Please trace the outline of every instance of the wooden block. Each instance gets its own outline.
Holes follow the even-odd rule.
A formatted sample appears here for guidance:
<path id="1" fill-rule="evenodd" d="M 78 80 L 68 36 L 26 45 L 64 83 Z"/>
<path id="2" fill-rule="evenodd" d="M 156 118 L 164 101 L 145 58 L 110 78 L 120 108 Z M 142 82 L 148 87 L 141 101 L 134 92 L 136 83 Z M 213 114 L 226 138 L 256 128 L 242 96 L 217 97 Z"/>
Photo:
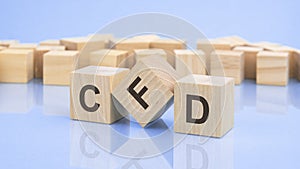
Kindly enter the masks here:
<path id="1" fill-rule="evenodd" d="M 174 50 L 176 57 L 176 65 L 175 63 L 176 70 L 179 74 L 181 78 L 182 77 L 192 74 L 197 74 L 206 75 L 207 73 L 207 63 L 206 56 L 203 51 L 199 50 L 192 51 L 192 50 L 183 49 L 181 50 Z"/>
<path id="2" fill-rule="evenodd" d="M 234 80 L 231 78 L 200 75 L 189 75 L 177 81 L 175 88 L 174 99 L 174 132 L 216 137 L 221 137 L 229 131 L 233 127 L 234 121 Z"/>
<path id="3" fill-rule="evenodd" d="M 167 53 L 162 49 L 137 49 L 133 51 L 135 52 L 134 53 L 136 62 L 137 62 L 146 57 L 149 57 L 158 56 L 166 60 L 167 62 L 168 58 Z"/>
<path id="4" fill-rule="evenodd" d="M 297 50 L 295 57 L 296 65 L 296 73 L 297 71 L 296 76 L 297 78 L 300 82 L 300 50 Z"/>
<path id="5" fill-rule="evenodd" d="M 234 48 L 236 46 L 244 46 L 248 44 L 249 44 L 249 42 L 242 38 L 238 36 L 225 36 L 227 37 L 216 38 L 215 40 L 223 41 L 225 42 L 229 42 L 231 44 L 231 48 Z"/>
<path id="6" fill-rule="evenodd" d="M 118 39 L 114 41 L 114 48 L 118 50 L 126 50 L 130 52 L 133 52 L 133 50 L 138 49 L 148 49 L 150 48 L 150 44 L 151 40 L 145 39 L 133 38 L 129 38 L 131 39 Z"/>
<path id="7" fill-rule="evenodd" d="M 31 43 L 14 43 L 16 44 L 12 44 L 8 47 L 11 49 L 24 49 L 29 50 L 27 49 L 34 50 L 35 50 L 37 46 L 37 44 Z"/>
<path id="8" fill-rule="evenodd" d="M 101 34 L 95 33 L 97 34 L 89 34 L 88 37 L 99 40 L 104 40 L 105 44 L 105 48 L 109 48 L 110 49 L 112 47 L 113 43 L 112 43 L 114 38 L 113 34 Z"/>
<path id="9" fill-rule="evenodd" d="M 0 46 L 0 51 L 6 49 L 8 47 Z"/>
<path id="10" fill-rule="evenodd" d="M 205 52 L 207 51 L 207 54 L 210 55 L 210 53 L 214 50 L 231 50 L 233 46 L 232 45 L 230 42 L 222 40 L 215 39 L 211 39 L 207 40 L 205 39 L 201 39 L 197 41 L 197 49 L 199 49 Z"/>
<path id="11" fill-rule="evenodd" d="M 184 40 L 168 39 L 156 39 L 158 40 L 153 40 L 150 45 L 150 48 L 164 49 L 168 56 L 168 62 L 170 63 L 173 68 L 175 68 L 175 55 L 174 50 L 179 49 L 186 49 L 186 42 Z"/>
<path id="12" fill-rule="evenodd" d="M 76 68 L 81 68 L 89 65 L 89 63 L 90 53 L 97 50 L 104 49 L 107 47 L 106 40 L 107 39 L 101 39 L 103 38 L 84 36 L 86 37 L 64 38 L 60 40 L 60 44 L 66 46 L 66 49 L 69 50 L 75 50 L 80 51 L 78 61 L 78 67 Z"/>
<path id="13" fill-rule="evenodd" d="M 99 66 L 117 67 L 130 68 L 134 65 L 134 57 L 130 55 L 128 51 L 123 50 L 107 49 L 101 49 L 103 50 L 98 50 L 90 53 L 90 65 Z"/>
<path id="14" fill-rule="evenodd" d="M 210 64 L 211 71 L 210 69 L 210 74 L 214 76 L 220 76 L 231 77 L 235 79 L 235 84 L 241 84 L 244 78 L 244 53 L 239 51 L 218 50 L 217 50 L 211 54 L 211 60 Z"/>
<path id="15" fill-rule="evenodd" d="M 65 46 L 61 46 L 57 45 L 58 46 L 38 46 L 35 51 L 34 64 L 34 74 L 35 78 L 42 78 L 43 76 L 43 55 L 48 52 L 51 51 L 57 51 L 55 50 L 61 51 L 65 50 Z"/>
<path id="16" fill-rule="evenodd" d="M 69 85 L 70 83 L 70 74 L 76 67 L 76 60 L 77 62 L 79 52 L 77 51 L 50 51 L 44 54 L 43 67 L 43 83 L 47 85 Z"/>
<path id="17" fill-rule="evenodd" d="M 52 39 L 48 39 L 50 40 L 45 40 L 40 42 L 39 45 L 42 46 L 61 46 L 60 41 L 61 40 Z"/>
<path id="18" fill-rule="evenodd" d="M 257 84 L 272 85 L 279 85 L 284 86 L 288 84 L 288 71 L 289 63 L 288 59 L 289 57 L 289 53 L 287 52 L 278 52 L 262 51 L 257 54 L 257 75 L 256 80 Z"/>
<path id="19" fill-rule="evenodd" d="M 256 61 L 257 53 L 261 51 L 263 51 L 263 49 L 258 47 L 240 46 L 238 46 L 233 49 L 235 51 L 239 51 L 244 52 L 245 68 L 244 66 L 245 70 L 244 69 L 245 75 L 243 76 L 247 79 L 255 79 L 256 77 Z"/>
<path id="20" fill-rule="evenodd" d="M 6 47 L 10 47 L 10 45 L 19 43 L 19 41 L 17 40 L 0 40 L 0 46 Z"/>
<path id="21" fill-rule="evenodd" d="M 111 93 L 120 82 L 122 80 L 125 78 L 129 71 L 129 69 L 108 67 L 89 66 L 72 72 L 71 77 L 71 108 L 70 115 L 71 119 L 94 122 L 98 122 L 103 123 L 110 124 L 124 117 L 116 111 L 118 110 L 114 107 L 114 103 L 112 101 Z"/>
<path id="22" fill-rule="evenodd" d="M 26 50 L 10 49 L 7 49 L 0 51 L 0 82 L 25 83 L 29 82 L 33 77 L 33 54 L 32 50 Z"/>
<path id="23" fill-rule="evenodd" d="M 249 43 L 246 45 L 252 47 L 256 47 L 263 48 L 265 50 L 270 50 L 274 48 L 275 47 L 279 47 L 282 45 L 275 43 L 268 42 L 266 41 L 261 41 L 263 42 Z"/>
<path id="24" fill-rule="evenodd" d="M 176 78 L 178 80 L 178 76 L 176 72 L 163 58 L 159 57 L 147 57 L 140 60 L 132 69 L 128 75 L 118 86 L 113 92 L 113 96 L 118 102 L 119 112 L 123 112 L 131 114 L 142 127 L 143 127 L 157 119 L 168 109 L 172 102 L 173 94 L 173 90 Z"/>

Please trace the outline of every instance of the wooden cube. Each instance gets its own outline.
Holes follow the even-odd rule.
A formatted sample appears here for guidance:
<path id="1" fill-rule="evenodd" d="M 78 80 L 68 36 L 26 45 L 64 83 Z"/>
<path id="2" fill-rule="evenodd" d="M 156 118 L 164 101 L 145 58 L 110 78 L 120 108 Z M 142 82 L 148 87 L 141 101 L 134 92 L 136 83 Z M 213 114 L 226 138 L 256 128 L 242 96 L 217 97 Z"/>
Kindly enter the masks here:
<path id="1" fill-rule="evenodd" d="M 240 37 L 235 35 L 236 36 L 229 36 L 217 38 L 215 39 L 218 40 L 223 41 L 227 41 L 227 42 L 231 43 L 231 47 L 240 46 L 244 46 L 249 44 L 249 42 L 244 39 Z"/>
<path id="2" fill-rule="evenodd" d="M 199 50 L 194 51 L 185 49 L 181 49 L 183 50 L 174 50 L 176 57 L 176 65 L 175 63 L 176 70 L 182 78 L 183 77 L 192 74 L 197 74 L 206 75 L 207 73 L 207 62 L 206 57 L 203 51 Z"/>
<path id="3" fill-rule="evenodd" d="M 296 73 L 297 71 L 296 76 L 297 78 L 300 82 L 300 50 L 297 50 L 295 57 L 296 65 Z"/>
<path id="4" fill-rule="evenodd" d="M 65 46 L 61 46 L 57 45 L 58 46 L 38 46 L 35 51 L 34 64 L 34 74 L 35 78 L 42 78 L 43 76 L 43 55 L 48 52 L 51 51 L 57 51 L 55 50 L 61 51 L 65 50 Z"/>
<path id="5" fill-rule="evenodd" d="M 6 49 L 8 47 L 0 46 L 0 51 Z"/>
<path id="6" fill-rule="evenodd" d="M 32 79 L 33 77 L 33 54 L 32 50 L 26 50 L 10 49 L 7 49 L 0 51 L 0 82 L 5 82 L 22 83 L 26 83 Z"/>
<path id="7" fill-rule="evenodd" d="M 41 46 L 61 46 L 60 41 L 60 40 L 53 39 L 50 39 L 42 41 L 38 44 Z"/>
<path id="8" fill-rule="evenodd" d="M 153 40 L 150 45 L 150 48 L 164 49 L 167 54 L 168 58 L 168 62 L 170 63 L 173 68 L 175 68 L 175 55 L 174 50 L 177 49 L 186 49 L 186 42 L 184 40 L 168 39 L 156 39 L 158 40 Z"/>
<path id="9" fill-rule="evenodd" d="M 0 46 L 6 47 L 10 47 L 10 45 L 19 43 L 19 41 L 17 40 L 0 40 Z"/>
<path id="10" fill-rule="evenodd" d="M 132 67 L 134 63 L 134 59 L 133 56 L 130 55 L 128 51 L 123 50 L 107 49 L 101 49 L 103 50 L 98 50 L 90 53 L 90 65 L 99 66 L 117 67 L 130 68 Z"/>
<path id="11" fill-rule="evenodd" d="M 75 70 L 76 66 L 76 62 L 78 58 L 78 51 L 50 51 L 44 54 L 43 67 L 43 83 L 47 85 L 69 85 L 70 83 L 70 73 Z"/>
<path id="12" fill-rule="evenodd" d="M 174 99 L 174 130 L 175 132 L 199 135 L 204 136 L 221 137 L 229 131 L 233 127 L 234 121 L 234 80 L 233 78 L 198 75 L 189 75 L 177 81 L 175 88 Z"/>
<path id="13" fill-rule="evenodd" d="M 168 109 L 172 102 L 173 94 L 173 89 L 176 79 L 178 79 L 178 76 L 176 72 L 163 58 L 159 57 L 146 57 L 138 62 L 132 69 L 128 75 L 118 86 L 113 92 L 113 97 L 117 100 L 119 104 L 118 106 L 120 110 L 119 112 L 123 112 L 131 114 L 142 127 L 143 127 L 157 119 Z"/>
<path id="14" fill-rule="evenodd" d="M 210 54 L 213 50 L 231 50 L 233 46 L 232 45 L 230 42 L 222 40 L 214 39 L 199 39 L 197 42 L 197 49 L 199 49 L 205 51 L 210 51 L 206 54 Z"/>
<path id="15" fill-rule="evenodd" d="M 233 49 L 235 51 L 239 51 L 244 52 L 245 66 L 245 71 L 244 69 L 245 75 L 243 76 L 247 79 L 255 79 L 256 77 L 256 61 L 257 53 L 264 50 L 263 49 L 263 48 L 256 47 L 242 46 L 238 46 Z"/>
<path id="16" fill-rule="evenodd" d="M 146 39 L 130 38 L 128 39 L 118 39 L 114 41 L 114 48 L 118 50 L 126 50 L 130 52 L 133 52 L 133 50 L 138 49 L 148 49 L 150 48 L 150 44 L 151 40 Z"/>
<path id="17" fill-rule="evenodd" d="M 121 68 L 106 67 L 96 66 L 89 66 L 72 72 L 71 77 L 71 110 L 70 115 L 71 119 L 110 124 L 118 120 L 124 116 L 118 113 L 112 100 L 111 93 L 120 82 L 122 80 L 125 78 L 129 71 L 129 69 Z"/>
<path id="18" fill-rule="evenodd" d="M 210 61 L 211 59 L 210 66 L 211 70 L 210 71 L 210 75 L 216 76 L 220 76 L 231 77 L 235 79 L 235 84 L 241 84 L 244 78 L 244 53 L 239 51 L 219 50 L 215 50 L 211 55 Z"/>
<path id="19" fill-rule="evenodd" d="M 289 53 L 285 52 L 278 52 L 262 51 L 257 54 L 257 73 L 256 82 L 257 84 L 272 85 L 279 85 L 284 86 L 288 84 L 288 78 L 289 62 L 288 57 L 289 59 Z"/>
<path id="20" fill-rule="evenodd" d="M 136 62 L 137 62 L 146 57 L 150 57 L 157 56 L 161 57 L 167 61 L 168 59 L 167 53 L 162 49 L 135 49 L 134 52 Z"/>

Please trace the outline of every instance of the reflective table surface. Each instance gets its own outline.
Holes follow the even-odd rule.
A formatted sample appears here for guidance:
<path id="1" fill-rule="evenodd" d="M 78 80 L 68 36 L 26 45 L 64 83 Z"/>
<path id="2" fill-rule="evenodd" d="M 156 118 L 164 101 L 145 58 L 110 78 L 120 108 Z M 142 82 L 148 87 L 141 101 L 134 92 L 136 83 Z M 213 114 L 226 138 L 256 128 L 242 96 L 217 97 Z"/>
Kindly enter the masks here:
<path id="1" fill-rule="evenodd" d="M 144 129 L 137 124 L 125 118 L 111 125 L 74 121 L 69 119 L 69 108 L 70 102 L 69 87 L 59 86 L 43 86 L 41 80 L 36 79 L 27 84 L 0 84 L 0 150 L 1 168 L 92 168 L 140 168 L 175 168 L 179 169 L 188 168 L 201 168 L 224 169 L 241 168 L 245 169 L 262 168 L 300 168 L 300 131 L 300 82 L 292 79 L 287 87 L 280 87 L 256 85 L 254 81 L 246 80 L 239 86 L 235 86 L 235 127 L 221 139 L 173 133 L 173 106 L 166 112 L 161 119 Z"/>

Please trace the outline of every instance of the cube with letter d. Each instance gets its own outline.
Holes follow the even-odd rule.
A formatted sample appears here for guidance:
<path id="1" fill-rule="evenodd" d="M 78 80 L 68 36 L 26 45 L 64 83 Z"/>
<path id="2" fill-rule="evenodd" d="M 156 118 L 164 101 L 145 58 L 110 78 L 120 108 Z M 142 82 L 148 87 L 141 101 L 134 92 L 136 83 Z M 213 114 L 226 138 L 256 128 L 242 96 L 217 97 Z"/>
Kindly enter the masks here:
<path id="1" fill-rule="evenodd" d="M 178 80 L 176 85 L 174 89 L 174 128 L 175 132 L 199 135 L 203 136 L 220 137 L 224 135 L 233 127 L 234 117 L 234 80 L 233 78 L 198 75 L 189 75 Z"/>

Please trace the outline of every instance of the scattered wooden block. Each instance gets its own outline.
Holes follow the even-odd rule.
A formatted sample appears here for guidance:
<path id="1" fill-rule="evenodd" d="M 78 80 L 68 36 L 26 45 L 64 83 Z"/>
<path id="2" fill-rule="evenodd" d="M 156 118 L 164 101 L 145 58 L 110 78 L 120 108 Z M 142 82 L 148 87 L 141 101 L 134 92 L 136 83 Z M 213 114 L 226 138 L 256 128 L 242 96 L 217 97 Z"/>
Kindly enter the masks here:
<path id="1" fill-rule="evenodd" d="M 284 86 L 288 84 L 288 73 L 289 63 L 288 59 L 289 57 L 289 53 L 285 52 L 278 52 L 262 51 L 257 54 L 257 75 L 256 80 L 257 84 L 272 85 L 280 85 Z"/>
<path id="2" fill-rule="evenodd" d="M 163 49 L 165 50 L 168 56 L 168 61 L 174 69 L 175 67 L 175 55 L 174 50 L 177 49 L 186 49 L 186 42 L 184 40 L 168 39 L 156 39 L 158 40 L 153 40 L 150 45 L 150 48 L 154 48 Z"/>
<path id="3" fill-rule="evenodd" d="M 230 43 L 231 43 L 232 48 L 233 47 L 238 46 L 244 46 L 249 44 L 250 43 L 246 40 L 238 36 L 229 36 L 225 37 L 217 38 L 217 40 L 226 41 Z"/>
<path id="4" fill-rule="evenodd" d="M 174 50 L 176 57 L 176 65 L 175 63 L 176 70 L 182 78 L 183 77 L 192 74 L 197 74 L 206 75 L 207 73 L 207 62 L 206 57 L 203 51 L 199 50 L 194 51 L 190 50 L 183 49 L 181 50 Z"/>
<path id="5" fill-rule="evenodd" d="M 271 50 L 276 47 L 280 47 L 282 45 L 275 43 L 268 42 L 266 41 L 261 41 L 263 42 L 249 43 L 246 45 L 252 47 L 256 47 L 263 48 L 265 50 Z"/>
<path id="6" fill-rule="evenodd" d="M 130 68 L 134 65 L 134 58 L 133 56 L 129 54 L 129 52 L 124 50 L 106 49 L 101 49 L 103 50 L 98 50 L 90 53 L 90 65 L 99 66 L 117 67 Z"/>
<path id="7" fill-rule="evenodd" d="M 131 38 L 129 39 L 118 39 L 114 41 L 114 48 L 118 50 L 126 50 L 130 52 L 133 52 L 133 50 L 138 49 L 148 49 L 150 48 L 150 44 L 151 40 L 145 39 Z"/>
<path id="8" fill-rule="evenodd" d="M 19 43 L 19 41 L 17 40 L 0 40 L 0 46 L 6 47 L 10 47 L 10 45 Z"/>
<path id="9" fill-rule="evenodd" d="M 33 54 L 32 50 L 26 50 L 10 49 L 6 49 L 1 51 L 0 52 L 0 82 L 24 83 L 26 83 L 32 79 L 33 77 Z"/>
<path id="10" fill-rule="evenodd" d="M 72 72 L 71 77 L 71 108 L 70 115 L 71 119 L 94 122 L 98 122 L 103 123 L 110 124 L 124 117 L 120 114 L 119 114 L 112 100 L 111 93 L 120 82 L 122 80 L 125 78 L 129 71 L 129 69 L 121 68 L 103 67 L 93 66 L 89 66 Z"/>
<path id="11" fill-rule="evenodd" d="M 113 43 L 112 43 L 114 38 L 113 34 L 101 34 L 95 33 L 97 34 L 89 34 L 88 37 L 92 38 L 96 40 L 96 39 L 99 40 L 104 40 L 105 44 L 105 48 L 111 49 L 110 48 L 112 47 Z"/>
<path id="12" fill-rule="evenodd" d="M 167 62 L 168 58 L 167 53 L 162 49 L 136 49 L 134 50 L 135 58 L 136 62 L 137 62 L 146 57 L 149 57 L 158 56 L 166 60 Z"/>
<path id="13" fill-rule="evenodd" d="M 230 42 L 222 40 L 214 39 L 208 39 L 210 40 L 204 39 L 199 39 L 197 42 L 197 49 L 201 50 L 205 52 L 207 51 L 207 53 L 209 56 L 211 52 L 215 50 L 231 50 L 233 46 L 232 45 Z"/>
<path id="14" fill-rule="evenodd" d="M 215 50 L 211 55 L 211 61 L 210 65 L 211 71 L 210 69 L 210 74 L 214 76 L 220 76 L 231 77 L 235 79 L 235 84 L 241 84 L 244 78 L 244 53 L 239 51 L 219 50 Z"/>
<path id="15" fill-rule="evenodd" d="M 173 90 L 176 78 L 178 80 L 178 76 L 176 72 L 163 58 L 159 57 L 148 57 L 139 61 L 132 69 L 126 78 L 113 91 L 113 95 L 116 100 L 118 104 L 119 112 L 125 112 L 131 114 L 142 127 L 143 127 L 157 119 L 168 109 L 172 102 L 173 94 Z"/>
<path id="16" fill-rule="evenodd" d="M 78 58 L 79 51 L 51 51 L 44 54 L 43 67 L 43 83 L 47 85 L 69 85 L 70 83 L 70 74 L 76 67 L 76 61 Z"/>
<path id="17" fill-rule="evenodd" d="M 87 37 L 80 37 L 68 38 L 64 38 L 60 40 L 60 44 L 66 46 L 66 49 L 69 50 L 75 50 L 80 51 L 78 61 L 78 68 L 81 68 L 89 65 L 89 63 L 90 53 L 97 50 L 104 49 L 107 47 L 106 39 L 102 39 L 102 38 L 86 36 Z"/>
<path id="18" fill-rule="evenodd" d="M 43 55 L 48 52 L 51 51 L 57 51 L 55 50 L 61 51 L 65 50 L 65 46 L 60 46 L 56 45 L 58 46 L 38 46 L 35 51 L 34 64 L 34 74 L 35 78 L 42 78 L 43 76 Z"/>
<path id="19" fill-rule="evenodd" d="M 239 51 L 244 52 L 245 68 L 244 66 L 245 70 L 244 69 L 245 75 L 243 76 L 247 79 L 255 79 L 256 77 L 256 61 L 257 53 L 261 51 L 263 51 L 263 49 L 258 47 L 240 46 L 238 46 L 233 49 L 235 51 Z"/>
<path id="20" fill-rule="evenodd" d="M 52 39 L 48 39 L 50 40 L 45 40 L 40 42 L 39 45 L 42 46 L 61 46 L 60 41 L 61 40 Z"/>
<path id="21" fill-rule="evenodd" d="M 200 75 L 189 75 L 177 81 L 177 85 L 175 86 L 174 101 L 174 132 L 216 137 L 221 137 L 229 131 L 233 127 L 234 121 L 234 80 L 231 78 Z"/>
<path id="22" fill-rule="evenodd" d="M 8 47 L 0 46 L 0 51 L 6 49 Z"/>

